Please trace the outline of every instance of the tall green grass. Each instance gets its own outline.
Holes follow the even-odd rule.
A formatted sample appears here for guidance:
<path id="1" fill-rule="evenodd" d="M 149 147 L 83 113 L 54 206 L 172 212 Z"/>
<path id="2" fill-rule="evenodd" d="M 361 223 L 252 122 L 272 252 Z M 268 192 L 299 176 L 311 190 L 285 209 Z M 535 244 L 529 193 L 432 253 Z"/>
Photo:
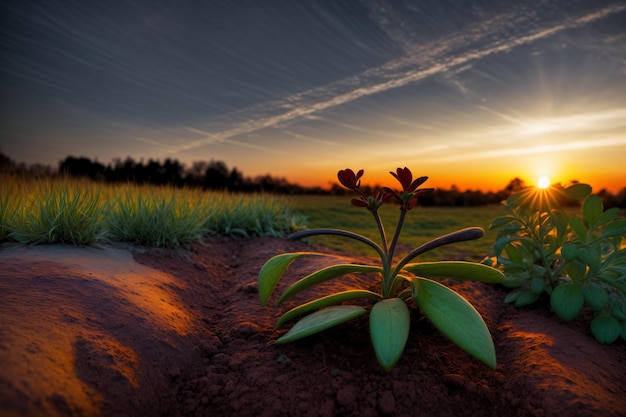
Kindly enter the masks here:
<path id="1" fill-rule="evenodd" d="M 274 236 L 278 237 L 295 230 L 302 224 L 303 218 L 295 213 L 284 198 L 265 194 L 247 195 L 224 192 L 205 192 L 195 189 L 182 189 L 130 184 L 116 185 L 104 184 L 70 178 L 37 180 L 3 176 L 0 194 L 0 241 L 12 241 L 28 244 L 67 243 L 83 245 L 104 241 L 125 241 L 150 246 L 177 246 L 201 239 L 204 235 Z"/>

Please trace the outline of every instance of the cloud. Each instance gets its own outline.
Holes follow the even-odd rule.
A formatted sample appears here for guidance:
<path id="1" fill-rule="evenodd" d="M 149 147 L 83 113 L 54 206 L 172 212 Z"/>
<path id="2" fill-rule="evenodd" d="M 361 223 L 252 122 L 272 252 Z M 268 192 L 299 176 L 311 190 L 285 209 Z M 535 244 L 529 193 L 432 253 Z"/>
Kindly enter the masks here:
<path id="1" fill-rule="evenodd" d="M 231 140 L 234 137 L 277 126 L 333 108 L 365 97 L 405 86 L 436 75 L 446 74 L 457 69 L 466 67 L 477 60 L 546 38 L 568 29 L 579 27 L 626 10 L 626 4 L 615 4 L 577 18 L 568 18 L 561 22 L 548 27 L 542 27 L 531 29 L 524 33 L 514 33 L 529 16 L 517 15 L 499 16 L 469 28 L 445 39 L 440 39 L 430 44 L 406 49 L 407 55 L 384 65 L 327 85 L 289 96 L 281 100 L 252 107 L 236 114 L 232 127 L 217 132 L 209 132 L 205 129 L 187 128 L 187 131 L 202 134 L 201 138 L 176 147 L 175 151 L 186 151 L 207 145 L 226 142 L 241 146 L 253 146 L 243 142 Z"/>
<path id="2" fill-rule="evenodd" d="M 587 140 L 578 140 L 565 143 L 559 143 L 534 146 L 529 146 L 510 148 L 495 149 L 470 153 L 466 153 L 451 155 L 430 160 L 435 163 L 446 162 L 455 162 L 480 159 L 497 158 L 509 156 L 515 156 L 532 155 L 544 153 L 558 152 L 591 149 L 606 147 L 626 146 L 626 138 L 621 137 L 617 138 L 611 138 Z"/>

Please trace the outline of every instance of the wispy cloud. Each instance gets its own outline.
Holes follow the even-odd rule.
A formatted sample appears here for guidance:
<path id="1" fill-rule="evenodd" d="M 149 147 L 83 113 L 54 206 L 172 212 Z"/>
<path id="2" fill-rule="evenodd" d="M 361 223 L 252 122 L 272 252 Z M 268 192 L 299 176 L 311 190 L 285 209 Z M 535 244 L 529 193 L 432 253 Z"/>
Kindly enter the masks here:
<path id="1" fill-rule="evenodd" d="M 419 46 L 413 49 L 405 48 L 407 55 L 400 59 L 389 62 L 384 65 L 336 82 L 287 97 L 282 100 L 253 107 L 238 113 L 233 117 L 238 120 L 229 128 L 210 133 L 208 129 L 186 128 L 188 132 L 200 135 L 200 137 L 176 147 L 175 151 L 186 151 L 210 144 L 226 142 L 241 146 L 257 146 L 231 139 L 238 136 L 277 126 L 357 100 L 361 98 L 412 84 L 433 76 L 445 74 L 465 67 L 480 59 L 546 38 L 568 29 L 580 27 L 626 10 L 626 4 L 615 4 L 576 18 L 568 18 L 552 26 L 530 29 L 524 33 L 512 33 L 527 16 L 520 15 L 506 18 L 499 16 L 432 44 Z M 556 146 L 589 146 L 583 142 Z M 613 144 L 615 140 L 606 140 Z"/>
<path id="2" fill-rule="evenodd" d="M 513 156 L 534 155 L 546 153 L 580 150 L 601 148 L 605 147 L 626 146 L 626 138 L 620 137 L 616 138 L 610 138 L 587 140 L 577 140 L 564 143 L 559 143 L 534 146 L 513 147 L 474 152 L 455 154 L 449 154 L 440 158 L 431 159 L 430 162 L 438 163 L 449 162 L 456 162 L 481 159 L 498 158 L 509 156 Z"/>

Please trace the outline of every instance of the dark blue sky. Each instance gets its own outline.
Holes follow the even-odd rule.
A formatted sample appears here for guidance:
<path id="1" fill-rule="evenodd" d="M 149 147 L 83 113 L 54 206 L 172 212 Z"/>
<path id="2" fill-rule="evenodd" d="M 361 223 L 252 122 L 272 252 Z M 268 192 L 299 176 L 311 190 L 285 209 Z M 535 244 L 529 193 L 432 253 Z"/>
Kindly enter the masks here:
<path id="1" fill-rule="evenodd" d="M 496 189 L 516 175 L 532 181 L 541 174 L 562 181 L 577 179 L 615 188 L 626 183 L 622 168 L 626 147 L 626 5 L 621 1 L 489 1 L 485 2 L 431 1 L 107 1 L 2 1 L 0 32 L 0 145 L 4 153 L 18 161 L 55 165 L 67 155 L 84 156 L 107 163 L 116 157 L 165 159 L 170 156 L 188 164 L 196 160 L 219 159 L 249 175 L 272 173 L 305 183 L 327 184 L 342 167 L 364 168 L 375 176 L 404 165 L 445 185 L 453 184 Z"/>

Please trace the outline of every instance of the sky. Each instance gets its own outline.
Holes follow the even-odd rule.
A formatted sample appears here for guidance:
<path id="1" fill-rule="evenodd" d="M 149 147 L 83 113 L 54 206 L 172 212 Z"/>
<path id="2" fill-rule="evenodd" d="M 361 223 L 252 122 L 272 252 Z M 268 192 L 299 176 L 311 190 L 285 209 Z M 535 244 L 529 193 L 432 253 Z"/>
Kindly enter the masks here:
<path id="1" fill-rule="evenodd" d="M 533 185 L 542 174 L 564 185 L 575 179 L 616 193 L 626 185 L 626 3 L 619 0 L 488 0 L 484 1 L 428 0 L 263 1 L 243 0 L 174 1 L 164 0 L 90 1 L 74 0 L 6 0 L 0 3 L 0 150 L 15 161 L 55 166 L 67 156 L 84 157 L 106 164 L 117 158 L 141 160 L 174 158 L 189 166 L 195 161 L 222 161 L 249 176 L 271 174 L 305 186 L 329 186 L 340 169 L 365 169 L 364 183 L 393 184 L 388 172 L 406 166 L 417 176 L 429 176 L 428 186 L 489 190 L 501 190 L 516 176 Z"/>

